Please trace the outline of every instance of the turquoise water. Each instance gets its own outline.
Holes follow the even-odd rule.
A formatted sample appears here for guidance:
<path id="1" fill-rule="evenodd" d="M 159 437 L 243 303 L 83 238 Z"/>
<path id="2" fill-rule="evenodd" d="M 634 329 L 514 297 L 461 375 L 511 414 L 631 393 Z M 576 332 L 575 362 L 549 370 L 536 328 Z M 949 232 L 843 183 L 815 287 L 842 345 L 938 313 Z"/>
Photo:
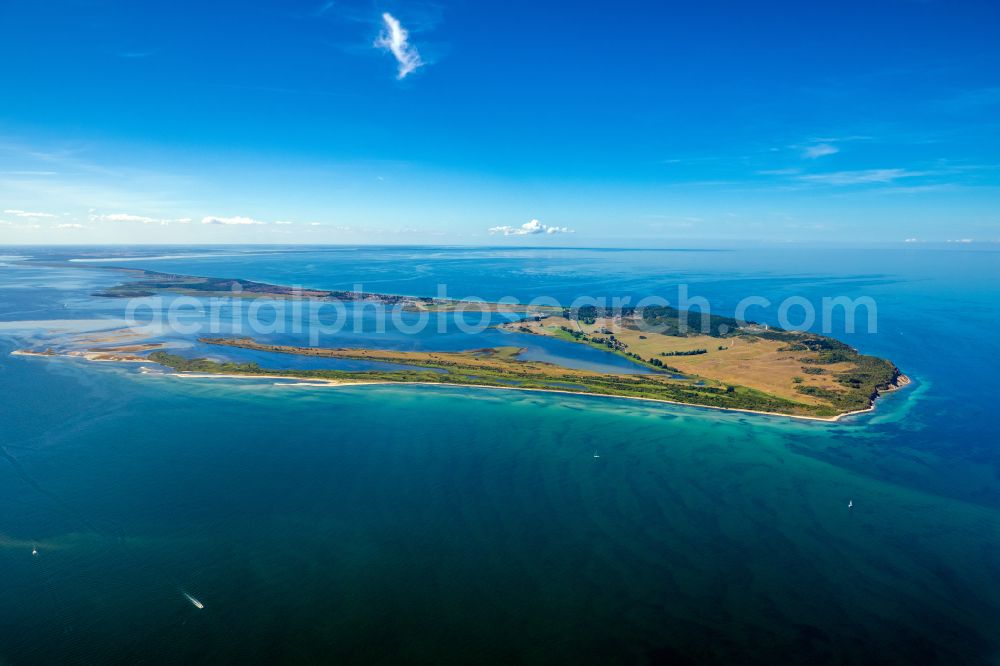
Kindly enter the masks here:
<path id="1" fill-rule="evenodd" d="M 11 356 L 11 349 L 65 339 L 68 324 L 40 325 L 33 320 L 77 320 L 78 331 L 122 315 L 120 303 L 89 296 L 119 278 L 105 271 L 39 265 L 40 249 L 3 250 L 36 258 L 0 264 L 0 434 L 6 461 L 0 467 L 0 571 L 0 663 L 51 663 L 282 661 L 402 663 L 679 663 L 872 662 L 995 663 L 1000 654 L 1000 435 L 992 399 L 1000 265 L 994 252 L 759 251 L 690 253 L 404 249 L 254 254 L 114 263 L 164 270 L 336 288 L 362 281 L 370 290 L 433 295 L 438 282 L 483 298 L 657 293 L 684 281 L 723 310 L 745 295 L 872 295 L 879 303 L 879 333 L 838 334 L 867 352 L 888 356 L 916 381 L 910 388 L 882 399 L 876 412 L 828 424 L 600 398 L 437 387 L 314 388 L 256 380 L 202 380 L 138 374 L 134 366 Z M 461 348 L 469 342 L 454 332 L 447 341 L 383 338 L 385 346 Z M 137 248 L 127 255 L 181 253 Z M 194 609 L 182 592 L 202 600 L 205 609 Z"/>

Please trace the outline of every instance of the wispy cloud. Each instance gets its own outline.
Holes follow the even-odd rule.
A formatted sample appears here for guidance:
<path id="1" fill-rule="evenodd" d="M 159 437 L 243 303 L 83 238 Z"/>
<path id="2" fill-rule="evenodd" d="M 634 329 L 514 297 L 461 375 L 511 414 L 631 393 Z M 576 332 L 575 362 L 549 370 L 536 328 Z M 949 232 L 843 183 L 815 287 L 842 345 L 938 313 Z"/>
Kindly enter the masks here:
<path id="1" fill-rule="evenodd" d="M 851 134 L 843 134 L 843 135 L 823 137 L 814 137 L 809 140 L 810 143 L 838 143 L 860 141 L 868 141 L 873 139 L 873 137 L 868 135 Z"/>
<path id="2" fill-rule="evenodd" d="M 959 190 L 963 187 L 956 183 L 942 182 L 944 183 L 934 183 L 906 186 L 898 186 L 881 188 L 879 192 L 883 194 L 918 194 L 940 192 L 946 192 Z"/>
<path id="3" fill-rule="evenodd" d="M 804 174 L 797 177 L 798 180 L 805 182 L 826 185 L 853 185 L 879 183 L 890 183 L 903 178 L 910 178 L 928 175 L 927 172 L 916 171 L 894 168 L 892 169 L 876 169 L 834 172 L 815 174 Z"/>
<path id="4" fill-rule="evenodd" d="M 839 148 L 828 143 L 820 143 L 814 145 L 806 146 L 803 151 L 803 157 L 810 159 L 816 159 L 825 156 L 831 155 L 840 152 Z"/>
<path id="5" fill-rule="evenodd" d="M 266 223 L 247 217 L 237 216 L 229 217 L 207 216 L 202 219 L 202 224 L 207 225 L 261 225 Z"/>
<path id="6" fill-rule="evenodd" d="M 19 222 L 13 222 L 6 220 L 0 219 L 0 226 L 12 229 L 21 230 L 32 230 L 41 229 L 43 226 L 37 223 Z"/>
<path id="7" fill-rule="evenodd" d="M 3 220 L 0 220 L 0 226 L 6 227 L 19 230 L 34 230 L 41 229 L 41 225 L 37 224 L 15 224 L 11 222 Z"/>
<path id="8" fill-rule="evenodd" d="M 959 93 L 950 98 L 932 102 L 931 106 L 936 109 L 960 112 L 977 110 L 1000 105 L 1000 87 L 990 87 L 966 90 Z"/>
<path id="9" fill-rule="evenodd" d="M 83 225 L 78 223 L 65 223 L 56 225 L 56 229 L 69 230 L 75 230 L 88 228 Z"/>
<path id="10" fill-rule="evenodd" d="M 529 222 L 517 227 L 506 225 L 493 227 L 488 230 L 491 235 L 498 234 L 502 234 L 505 236 L 514 236 L 544 234 L 574 233 L 573 231 L 565 227 L 548 226 L 541 223 L 535 218 Z"/>
<path id="11" fill-rule="evenodd" d="M 191 222 L 190 218 L 157 218 L 141 215 L 126 213 L 98 214 L 92 211 L 89 216 L 89 221 L 94 222 L 131 223 L 141 223 L 147 225 L 152 225 L 157 224 L 162 226 L 166 226 L 174 222 L 182 224 L 186 224 Z"/>
<path id="12" fill-rule="evenodd" d="M 59 216 L 54 214 L 42 212 L 35 212 L 13 209 L 7 209 L 3 211 L 6 214 L 22 218 L 55 218 Z"/>
<path id="13" fill-rule="evenodd" d="M 397 79 L 401 80 L 425 64 L 416 48 L 410 43 L 408 33 L 394 16 L 387 12 L 382 14 L 384 28 L 375 41 L 374 46 L 390 52 L 395 58 L 398 64 Z"/>
<path id="14" fill-rule="evenodd" d="M 761 170 L 754 172 L 758 175 L 777 176 L 792 176 L 801 173 L 801 170 L 796 168 L 784 168 L 780 169 L 775 169 Z"/>
<path id="15" fill-rule="evenodd" d="M 123 222 L 133 222 L 152 223 L 158 221 L 153 218 L 145 216 L 123 213 L 113 213 L 115 214 L 92 215 L 91 219 L 100 221 Z"/>
<path id="16" fill-rule="evenodd" d="M 328 12 L 335 6 L 335 2 L 332 0 L 328 0 L 320 5 L 314 12 L 312 16 L 319 17 L 324 15 Z"/>

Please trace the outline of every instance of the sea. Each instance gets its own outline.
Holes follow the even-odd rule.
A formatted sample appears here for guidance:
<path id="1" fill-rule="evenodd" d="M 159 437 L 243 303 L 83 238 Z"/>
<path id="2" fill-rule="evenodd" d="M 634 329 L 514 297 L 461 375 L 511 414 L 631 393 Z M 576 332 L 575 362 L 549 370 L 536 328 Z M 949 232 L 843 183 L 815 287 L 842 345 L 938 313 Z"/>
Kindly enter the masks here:
<path id="1" fill-rule="evenodd" d="M 18 247 L 0 250 L 0 664 L 370 663 L 375 664 L 870 664 L 996 664 L 1000 659 L 1000 412 L 996 342 L 1000 327 L 1000 253 L 990 247 L 609 249 L 413 247 Z M 79 357 L 11 355 L 21 349 L 64 351 L 102 344 L 129 320 L 129 301 L 96 294 L 131 278 L 121 268 L 373 293 L 496 299 L 661 298 L 702 297 L 716 314 L 731 315 L 745 298 L 754 298 L 753 319 L 771 325 L 802 323 L 897 364 L 911 384 L 877 399 L 875 410 L 830 423 L 613 398 L 483 388 L 389 385 L 330 387 L 270 378 L 179 377 L 151 363 L 92 362 Z M 419 331 L 380 326 L 379 313 L 367 309 L 316 344 L 419 350 L 461 350 L 503 345 L 523 346 L 525 358 L 611 372 L 645 372 L 620 356 L 566 342 L 468 325 L 462 313 L 437 314 Z M 289 368 L 385 369 L 372 364 L 209 347 L 188 330 L 161 326 L 144 334 L 179 354 Z M 868 318 L 823 317 L 824 297 L 874 303 L 877 327 Z M 255 337 L 302 345 L 307 333 L 275 326 Z M 242 332 L 229 304 L 221 334 Z M 189 320 L 204 324 L 206 316 L 188 303 Z"/>

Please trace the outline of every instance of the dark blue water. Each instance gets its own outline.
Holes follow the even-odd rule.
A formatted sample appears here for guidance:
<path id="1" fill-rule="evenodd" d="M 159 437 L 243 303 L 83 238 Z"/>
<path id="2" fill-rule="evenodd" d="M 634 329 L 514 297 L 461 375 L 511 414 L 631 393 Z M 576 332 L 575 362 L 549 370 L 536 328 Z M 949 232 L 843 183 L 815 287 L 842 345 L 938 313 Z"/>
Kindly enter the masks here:
<path id="1" fill-rule="evenodd" d="M 120 278 L 109 271 L 39 264 L 82 251 L 4 250 L 1 254 L 33 255 L 34 261 L 0 261 L 0 463 L 0 561 L 5 580 L 0 605 L 0 662 L 29 663 L 284 661 L 579 663 L 794 662 L 995 663 L 1000 653 L 1000 433 L 993 403 L 1000 257 L 993 252 L 767 250 L 711 252 L 389 249 L 238 253 L 212 248 L 214 257 L 113 262 L 157 270 L 323 287 L 434 295 L 442 282 L 453 297 L 663 295 L 673 301 L 681 281 L 725 315 L 742 297 L 872 296 L 878 303 L 878 332 L 834 333 L 865 351 L 890 358 L 915 380 L 909 388 L 880 400 L 877 411 L 830 425 L 611 399 L 436 387 L 294 388 L 256 380 L 202 380 L 139 374 L 135 366 L 7 355 L 14 348 L 75 345 L 116 326 L 124 304 L 90 295 Z M 376 343 L 396 348 L 474 348 L 510 338 L 495 330 L 471 338 L 450 327 L 444 336 L 375 335 Z M 535 353 L 615 366 L 625 360 L 597 352 L 589 359 L 554 344 Z M 372 336 L 350 331 L 330 338 L 331 347 Z M 179 251 L 125 250 L 126 255 L 179 255 Z M 777 313 L 762 308 L 756 318 L 774 323 Z M 205 602 L 195 610 L 182 590 Z M 173 344 L 198 344 L 167 333 Z"/>

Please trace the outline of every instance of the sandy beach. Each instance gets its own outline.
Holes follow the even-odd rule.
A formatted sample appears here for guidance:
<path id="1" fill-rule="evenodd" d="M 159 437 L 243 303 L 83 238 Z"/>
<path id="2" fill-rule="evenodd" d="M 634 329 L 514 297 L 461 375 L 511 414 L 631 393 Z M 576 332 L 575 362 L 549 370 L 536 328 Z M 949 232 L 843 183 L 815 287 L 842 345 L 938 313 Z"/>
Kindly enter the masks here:
<path id="1" fill-rule="evenodd" d="M 636 396 L 626 396 L 589 392 L 539 388 L 439 382 L 344 381 L 332 380 L 319 378 L 313 379 L 287 375 L 253 375 L 173 372 L 156 372 L 143 368 L 143 374 L 182 378 L 199 379 L 274 379 L 291 380 L 297 382 L 287 386 L 338 387 L 384 385 L 413 386 L 443 386 L 461 388 L 491 389 L 547 393 L 629 400 L 674 405 L 727 412 L 742 413 L 832 423 L 850 416 L 867 413 L 875 410 L 875 403 L 865 409 L 852 411 L 829 417 L 820 417 L 705 405 Z M 905 375 L 900 377 L 900 384 L 888 390 L 899 390 L 911 382 Z"/>
<path id="2" fill-rule="evenodd" d="M 158 372 L 146 366 L 139 369 L 140 374 L 191 379 L 219 379 L 288 380 L 296 383 L 287 386 L 335 387 L 385 385 L 430 386 L 444 386 L 460 388 L 494 389 L 571 395 L 630 400 L 713 410 L 832 423 L 851 416 L 875 411 L 874 401 L 867 409 L 849 411 L 830 417 L 821 417 L 706 405 L 637 396 L 625 396 L 590 392 L 543 388 L 440 382 L 349 381 L 321 378 L 308 378 L 292 375 L 274 375 L 270 374 L 250 375 L 232 373 Z M 95 362 L 150 363 L 148 359 L 136 356 L 112 356 L 105 353 L 89 351 L 73 351 L 62 353 L 39 352 L 27 350 L 14 350 L 11 355 L 42 357 L 57 357 L 80 358 Z M 909 377 L 901 374 L 896 384 L 884 392 L 890 392 L 902 389 L 911 383 Z"/>

